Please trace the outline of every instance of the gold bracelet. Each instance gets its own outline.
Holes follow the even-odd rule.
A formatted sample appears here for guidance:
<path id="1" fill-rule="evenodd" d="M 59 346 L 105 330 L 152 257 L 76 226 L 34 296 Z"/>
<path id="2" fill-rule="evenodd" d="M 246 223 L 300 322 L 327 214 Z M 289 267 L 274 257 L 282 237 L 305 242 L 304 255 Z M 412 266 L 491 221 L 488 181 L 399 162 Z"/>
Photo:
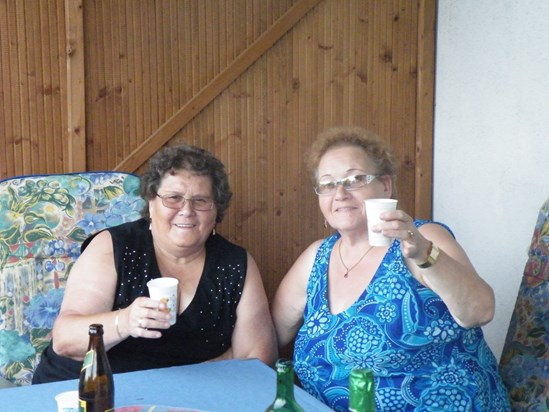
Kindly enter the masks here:
<path id="1" fill-rule="evenodd" d="M 431 245 L 428 254 L 427 261 L 421 264 L 418 264 L 418 267 L 423 269 L 428 268 L 435 264 L 439 256 L 440 252 L 439 248 L 431 242 Z"/>
<path id="2" fill-rule="evenodd" d="M 118 334 L 119 338 L 123 338 L 123 337 L 119 329 L 119 313 L 120 309 L 119 308 L 115 318 L 115 321 L 114 321 L 117 334 Z"/>

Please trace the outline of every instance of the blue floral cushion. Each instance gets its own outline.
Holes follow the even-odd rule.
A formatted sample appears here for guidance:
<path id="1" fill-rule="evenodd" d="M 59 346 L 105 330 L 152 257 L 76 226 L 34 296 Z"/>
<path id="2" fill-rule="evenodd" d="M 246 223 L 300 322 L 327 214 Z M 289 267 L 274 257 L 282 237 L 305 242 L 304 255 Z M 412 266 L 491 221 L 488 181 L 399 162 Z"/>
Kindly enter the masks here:
<path id="1" fill-rule="evenodd" d="M 549 198 L 540 210 L 529 251 L 528 257 L 508 331 L 500 363 L 500 369 L 504 382 L 508 388 L 513 411 L 545 412 L 549 410 Z"/>
<path id="2" fill-rule="evenodd" d="M 18 385 L 30 384 L 34 370 L 40 359 L 41 353 L 51 340 L 51 330 L 60 308 L 66 281 L 72 266 L 80 253 L 80 245 L 90 234 L 102 229 L 138 219 L 145 202 L 139 197 L 139 176 L 120 172 L 86 172 L 82 173 L 51 175 L 35 175 L 11 178 L 0 181 L 0 376 Z"/>

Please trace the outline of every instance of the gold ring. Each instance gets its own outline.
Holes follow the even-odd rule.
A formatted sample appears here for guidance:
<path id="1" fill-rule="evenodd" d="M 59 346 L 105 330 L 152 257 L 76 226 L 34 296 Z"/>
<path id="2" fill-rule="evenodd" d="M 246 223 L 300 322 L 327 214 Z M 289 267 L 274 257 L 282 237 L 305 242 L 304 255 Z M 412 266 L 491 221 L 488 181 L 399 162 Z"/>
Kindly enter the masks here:
<path id="1" fill-rule="evenodd" d="M 408 230 L 407 232 L 409 236 L 409 239 L 412 239 L 414 237 L 415 233 L 412 231 Z"/>

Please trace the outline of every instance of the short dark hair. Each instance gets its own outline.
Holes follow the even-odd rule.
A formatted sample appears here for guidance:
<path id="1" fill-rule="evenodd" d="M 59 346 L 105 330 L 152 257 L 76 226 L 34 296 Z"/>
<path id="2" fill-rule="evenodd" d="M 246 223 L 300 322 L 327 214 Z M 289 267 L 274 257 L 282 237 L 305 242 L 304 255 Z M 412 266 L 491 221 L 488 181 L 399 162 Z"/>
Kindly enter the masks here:
<path id="1" fill-rule="evenodd" d="M 367 155 L 375 165 L 377 174 L 391 176 L 393 190 L 392 197 L 396 197 L 396 180 L 397 166 L 391 149 L 378 135 L 367 129 L 360 127 L 343 127 L 339 126 L 329 128 L 319 133 L 316 139 L 306 153 L 305 158 L 306 164 L 312 178 L 314 186 L 318 183 L 318 166 L 323 155 L 331 148 L 345 146 L 353 146 L 361 148 Z"/>
<path id="2" fill-rule="evenodd" d="M 150 214 L 148 202 L 158 195 L 158 189 L 164 176 L 168 173 L 173 174 L 180 170 L 185 170 L 199 176 L 209 176 L 212 181 L 213 198 L 217 209 L 216 223 L 220 223 L 223 219 L 225 212 L 229 206 L 232 195 L 224 165 L 211 153 L 204 149 L 194 146 L 186 144 L 176 146 L 169 146 L 164 148 L 150 158 L 148 171 L 142 176 L 140 186 L 140 193 L 142 198 L 146 200 L 146 204 L 141 213 L 143 217 L 150 219 Z"/>

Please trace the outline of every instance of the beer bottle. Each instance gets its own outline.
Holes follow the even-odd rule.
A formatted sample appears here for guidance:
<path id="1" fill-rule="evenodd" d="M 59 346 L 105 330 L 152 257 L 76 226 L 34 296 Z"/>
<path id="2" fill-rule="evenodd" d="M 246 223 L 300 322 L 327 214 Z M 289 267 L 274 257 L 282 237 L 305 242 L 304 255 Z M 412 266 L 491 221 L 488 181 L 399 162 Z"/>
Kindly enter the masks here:
<path id="1" fill-rule="evenodd" d="M 294 394 L 294 374 L 292 361 L 287 359 L 278 359 L 275 365 L 277 375 L 276 394 L 274 401 L 265 411 L 266 412 L 274 411 L 285 412 L 302 412 L 305 410 L 295 401 Z"/>
<path id="2" fill-rule="evenodd" d="M 114 384 L 113 377 L 105 349 L 103 339 L 103 325 L 99 324 L 93 324 L 89 326 L 89 343 L 88 350 L 84 358 L 80 374 L 79 387 L 79 412 L 109 412 L 114 411 Z"/>
<path id="3" fill-rule="evenodd" d="M 349 378 L 349 412 L 375 412 L 375 389 L 373 372 L 369 369 L 355 369 L 351 371 Z"/>

